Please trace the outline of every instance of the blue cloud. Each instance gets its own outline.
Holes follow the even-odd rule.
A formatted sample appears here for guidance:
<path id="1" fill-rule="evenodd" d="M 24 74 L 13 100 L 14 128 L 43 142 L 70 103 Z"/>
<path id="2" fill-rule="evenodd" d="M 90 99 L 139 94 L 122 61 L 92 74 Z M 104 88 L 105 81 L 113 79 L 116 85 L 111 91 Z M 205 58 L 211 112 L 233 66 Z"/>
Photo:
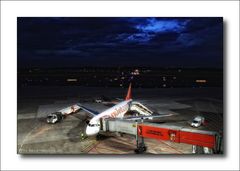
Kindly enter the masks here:
<path id="1" fill-rule="evenodd" d="M 150 41 L 154 36 L 154 35 L 146 33 L 135 33 L 129 34 L 123 33 L 125 34 L 120 34 L 117 36 L 117 40 L 118 38 L 121 42 L 126 43 L 142 43 Z"/>
<path id="2" fill-rule="evenodd" d="M 149 18 L 151 19 L 147 19 L 147 23 L 146 24 L 142 24 L 136 25 L 136 29 L 137 29 L 143 32 L 151 32 L 155 33 L 168 32 L 180 32 L 184 31 L 186 26 L 189 21 L 190 20 L 158 20 L 154 18 Z"/>

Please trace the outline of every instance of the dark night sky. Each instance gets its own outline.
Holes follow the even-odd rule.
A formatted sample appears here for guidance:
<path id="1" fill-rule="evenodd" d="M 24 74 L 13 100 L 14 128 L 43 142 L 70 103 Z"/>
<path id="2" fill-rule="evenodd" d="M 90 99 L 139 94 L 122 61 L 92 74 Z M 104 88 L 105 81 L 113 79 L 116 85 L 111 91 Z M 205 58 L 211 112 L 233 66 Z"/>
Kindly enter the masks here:
<path id="1" fill-rule="evenodd" d="M 21 17 L 17 19 L 18 33 L 18 67 L 65 67 L 98 66 L 142 66 L 165 67 L 204 67 L 223 68 L 223 19 L 221 18 L 132 18 L 51 18 L 31 18 Z"/>

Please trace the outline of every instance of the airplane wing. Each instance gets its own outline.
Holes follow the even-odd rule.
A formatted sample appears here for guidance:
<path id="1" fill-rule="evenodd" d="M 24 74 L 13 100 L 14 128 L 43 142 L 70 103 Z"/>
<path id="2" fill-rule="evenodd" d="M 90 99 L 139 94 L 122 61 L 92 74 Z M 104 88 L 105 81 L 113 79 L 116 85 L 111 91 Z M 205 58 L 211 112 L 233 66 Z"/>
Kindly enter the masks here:
<path id="1" fill-rule="evenodd" d="M 81 108 L 79 109 L 81 109 L 88 113 L 89 114 L 94 117 L 95 116 L 99 114 L 99 112 L 93 110 L 83 106 L 80 104 L 77 105 Z"/>
<path id="2" fill-rule="evenodd" d="M 137 111 L 139 114 L 144 115 L 152 115 L 153 113 L 153 111 L 141 103 L 136 101 L 132 101 L 130 109 L 132 111 Z"/>
<path id="3" fill-rule="evenodd" d="M 131 111 L 136 111 L 141 115 L 139 116 L 133 116 L 124 118 L 124 119 L 131 120 L 149 119 L 158 118 L 171 116 L 174 114 L 154 114 L 154 112 L 150 109 L 141 103 L 136 101 L 133 101 L 130 108 Z"/>
<path id="4" fill-rule="evenodd" d="M 98 103 L 101 103 L 106 106 L 111 107 L 119 103 L 120 102 L 122 101 L 117 98 L 107 101 L 104 101 L 104 100 Z"/>
<path id="5" fill-rule="evenodd" d="M 113 98 L 102 95 L 101 97 L 97 98 L 94 100 L 96 103 L 100 103 L 108 107 L 111 107 L 117 104 L 122 101 L 123 100 L 121 100 L 117 98 Z"/>
<path id="6" fill-rule="evenodd" d="M 54 124 L 62 120 L 68 115 L 74 114 L 75 113 L 79 110 L 81 109 L 88 113 L 89 114 L 93 117 L 99 114 L 99 112 L 94 111 L 85 107 L 78 103 L 60 110 L 57 112 L 52 113 L 48 114 L 46 119 L 47 123 L 52 124 Z"/>
<path id="7" fill-rule="evenodd" d="M 123 101 L 125 99 L 121 98 L 115 98 L 116 100 Z"/>
<path id="8" fill-rule="evenodd" d="M 151 119 L 155 118 L 168 117 L 174 115 L 172 114 L 160 114 L 158 115 L 141 116 L 136 116 L 126 117 L 123 119 L 130 120 L 139 120 L 144 119 L 142 120 L 147 119 Z"/>
<path id="9" fill-rule="evenodd" d="M 114 102 L 102 102 L 103 105 L 109 107 L 111 107 L 117 104 L 119 102 L 112 101 Z"/>

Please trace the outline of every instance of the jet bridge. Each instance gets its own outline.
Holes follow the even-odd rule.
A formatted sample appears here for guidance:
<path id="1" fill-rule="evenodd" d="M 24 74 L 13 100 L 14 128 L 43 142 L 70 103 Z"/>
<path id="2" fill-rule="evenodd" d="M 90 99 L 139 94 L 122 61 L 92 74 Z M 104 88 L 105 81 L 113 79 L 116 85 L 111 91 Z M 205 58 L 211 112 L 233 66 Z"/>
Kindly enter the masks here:
<path id="1" fill-rule="evenodd" d="M 202 130 L 195 128 L 188 127 L 184 126 L 179 126 L 167 124 L 159 124 L 153 123 L 143 122 L 143 120 L 137 121 L 121 119 L 105 119 L 102 123 L 102 130 L 106 132 L 113 132 L 124 133 L 132 135 L 136 137 L 137 146 L 136 153 L 141 153 L 146 151 L 146 147 L 144 143 L 144 138 L 149 138 L 156 139 L 178 143 L 184 143 L 193 145 L 192 153 L 205 153 L 216 154 L 220 153 L 222 139 L 219 133 L 214 131 Z"/>

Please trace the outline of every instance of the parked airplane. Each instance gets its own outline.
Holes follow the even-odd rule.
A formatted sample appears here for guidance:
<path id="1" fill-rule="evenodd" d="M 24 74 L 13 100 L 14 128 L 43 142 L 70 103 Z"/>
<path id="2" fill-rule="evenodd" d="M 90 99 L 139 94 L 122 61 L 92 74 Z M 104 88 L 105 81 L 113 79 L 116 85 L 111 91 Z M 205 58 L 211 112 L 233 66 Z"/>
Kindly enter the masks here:
<path id="1" fill-rule="evenodd" d="M 88 113 L 92 116 L 92 118 L 88 123 L 86 129 L 86 135 L 90 136 L 98 134 L 100 130 L 100 119 L 109 118 L 124 118 L 124 115 L 129 111 L 136 111 L 141 116 L 134 116 L 127 119 L 144 119 L 156 117 L 164 117 L 172 115 L 172 114 L 157 115 L 153 115 L 152 116 L 153 112 L 142 104 L 138 102 L 132 100 L 132 92 L 131 83 L 130 83 L 127 94 L 124 101 L 123 101 L 104 111 L 100 113 L 91 110 L 79 104 L 74 105 L 58 112 L 51 114 L 48 115 L 47 120 L 48 123 L 55 123 L 63 119 L 65 115 L 71 114 L 81 109 Z M 59 117 L 59 113 L 62 113 L 63 117 Z"/>

